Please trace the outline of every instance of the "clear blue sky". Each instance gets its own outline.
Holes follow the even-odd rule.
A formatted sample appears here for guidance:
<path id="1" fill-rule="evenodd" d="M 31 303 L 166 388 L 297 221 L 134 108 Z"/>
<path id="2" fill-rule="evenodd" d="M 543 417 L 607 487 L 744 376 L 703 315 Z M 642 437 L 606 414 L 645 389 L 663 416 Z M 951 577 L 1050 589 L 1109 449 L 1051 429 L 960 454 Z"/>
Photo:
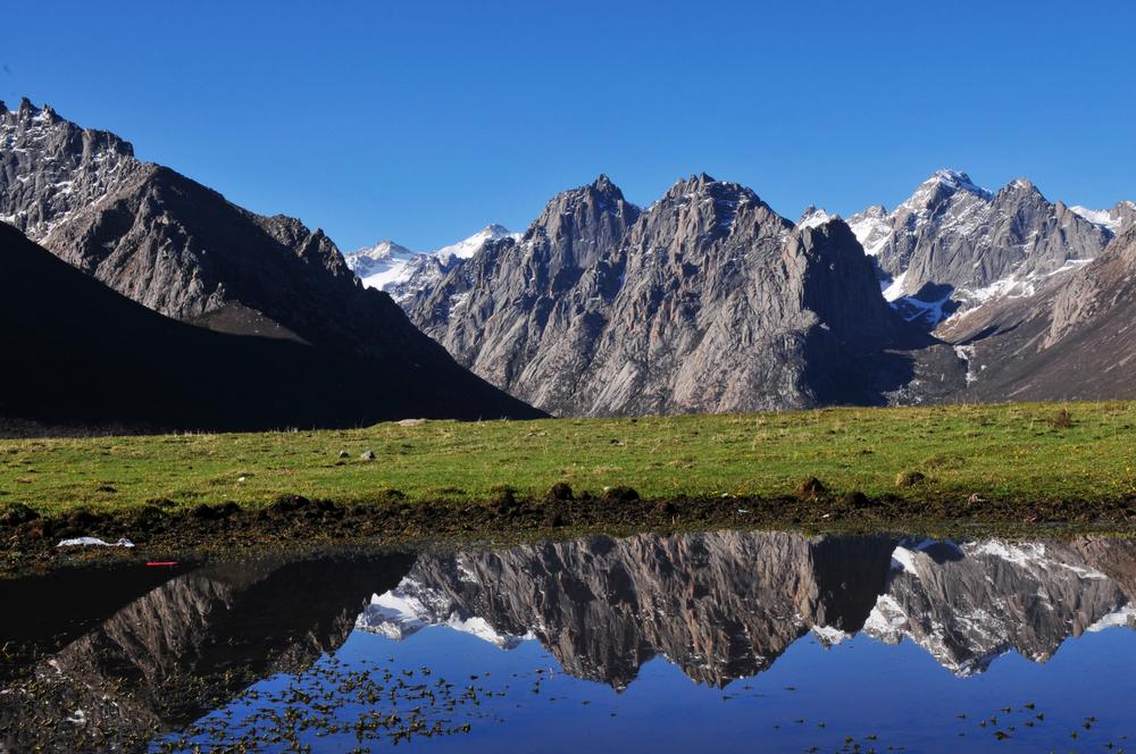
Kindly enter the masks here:
<path id="1" fill-rule="evenodd" d="M 607 172 L 637 204 L 653 201 L 678 177 L 700 171 L 748 184 L 781 213 L 794 218 L 809 202 L 846 214 L 877 201 L 892 207 L 935 168 L 966 169 L 979 184 L 995 187 L 1018 175 L 1029 175 L 1049 197 L 1094 206 L 1136 197 L 1136 2 L 809 2 L 516 2 L 206 2 L 181 3 L 12 2 L 3 10 L 0 97 L 12 107 L 24 94 L 87 126 L 112 129 L 133 142 L 140 157 L 169 165 L 259 212 L 285 212 L 324 229 L 346 250 L 387 237 L 418 249 L 459 239 L 492 221 L 522 230 L 552 194 Z"/>

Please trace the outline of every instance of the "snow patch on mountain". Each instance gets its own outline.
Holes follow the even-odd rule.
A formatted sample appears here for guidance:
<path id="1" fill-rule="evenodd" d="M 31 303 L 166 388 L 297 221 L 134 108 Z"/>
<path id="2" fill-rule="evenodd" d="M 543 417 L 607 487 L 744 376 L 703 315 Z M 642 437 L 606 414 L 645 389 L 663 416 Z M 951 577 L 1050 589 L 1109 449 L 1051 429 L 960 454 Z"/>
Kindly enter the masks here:
<path id="1" fill-rule="evenodd" d="M 811 206 L 805 210 L 797 224 L 797 228 L 817 228 L 835 219 L 839 219 L 838 215 L 831 214 L 822 208 Z"/>
<path id="2" fill-rule="evenodd" d="M 887 243 L 892 233 L 892 227 L 886 210 L 883 205 L 875 205 L 851 217 L 848 222 L 850 228 L 863 248 L 865 253 L 870 256 L 877 256 Z"/>
<path id="3" fill-rule="evenodd" d="M 486 243 L 510 237 L 516 240 L 520 240 L 522 234 L 512 232 L 500 224 L 490 224 L 475 234 L 458 242 L 440 248 L 432 252 L 427 252 L 441 259 L 469 259 L 482 249 Z"/>
<path id="4" fill-rule="evenodd" d="M 519 239 L 521 234 L 511 232 L 499 224 L 491 224 L 467 238 L 431 251 L 417 252 L 388 240 L 344 255 L 347 264 L 365 286 L 387 292 L 397 301 L 403 301 L 430 285 L 455 266 L 477 254 L 487 243 L 507 238 Z"/>
<path id="5" fill-rule="evenodd" d="M 1131 224 L 1136 221 L 1136 202 L 1125 200 L 1108 209 L 1092 209 L 1079 205 L 1069 206 L 1070 211 L 1092 223 L 1108 230 L 1114 235 L 1119 235 Z"/>
<path id="6" fill-rule="evenodd" d="M 534 638 L 532 633 L 517 635 L 499 632 L 485 619 L 479 616 L 465 615 L 453 601 L 441 591 L 423 584 L 411 578 L 404 578 L 397 587 L 381 595 L 375 594 L 355 622 L 355 629 L 400 641 L 427 627 L 444 626 L 456 631 L 469 634 L 503 649 L 514 649 L 523 641 Z"/>
<path id="7" fill-rule="evenodd" d="M 373 246 L 345 255 L 348 266 L 363 282 L 365 286 L 383 290 L 390 285 L 407 278 L 411 273 L 418 254 L 389 240 L 383 240 Z"/>
<path id="8" fill-rule="evenodd" d="M 1136 629 L 1136 608 L 1132 605 L 1125 605 L 1117 610 L 1107 614 L 1096 621 L 1085 629 L 1088 632 L 1096 633 L 1110 628 L 1119 627 L 1126 627 Z"/>
<path id="9" fill-rule="evenodd" d="M 840 644 L 848 639 L 852 638 L 853 634 L 835 627 L 815 625 L 810 629 L 821 645 L 827 648 Z"/>

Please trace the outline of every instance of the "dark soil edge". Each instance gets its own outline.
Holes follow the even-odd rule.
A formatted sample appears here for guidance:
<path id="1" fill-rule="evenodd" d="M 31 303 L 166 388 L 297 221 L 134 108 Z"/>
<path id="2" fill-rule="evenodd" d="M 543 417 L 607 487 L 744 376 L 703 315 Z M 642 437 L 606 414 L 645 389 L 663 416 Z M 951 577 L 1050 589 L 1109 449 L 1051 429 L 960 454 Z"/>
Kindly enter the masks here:
<path id="1" fill-rule="evenodd" d="M 543 500 L 519 499 L 507 488 L 487 503 L 407 502 L 394 494 L 373 502 L 349 504 L 284 495 L 270 505 L 248 509 L 232 501 L 186 509 L 159 500 L 129 511 L 103 513 L 79 509 L 56 516 L 41 516 L 27 508 L 12 506 L 0 514 L 0 574 L 13 575 L 78 562 L 116 560 L 234 559 L 272 553 L 296 553 L 365 547 L 408 547 L 444 544 L 506 544 L 539 539 L 566 539 L 588 534 L 626 535 L 642 532 L 778 528 L 817 533 L 891 533 L 951 537 L 1000 536 L 1052 538 L 1087 533 L 1136 535 L 1136 497 L 1100 501 L 1028 502 L 945 498 L 916 503 L 895 495 L 873 500 L 859 493 L 831 494 L 821 486 L 803 484 L 797 495 L 772 498 L 724 497 L 642 500 L 631 488 L 613 488 L 602 496 L 574 495 L 566 485 L 556 485 Z M 92 535 L 111 542 L 128 537 L 136 548 L 56 548 L 61 538 Z"/>

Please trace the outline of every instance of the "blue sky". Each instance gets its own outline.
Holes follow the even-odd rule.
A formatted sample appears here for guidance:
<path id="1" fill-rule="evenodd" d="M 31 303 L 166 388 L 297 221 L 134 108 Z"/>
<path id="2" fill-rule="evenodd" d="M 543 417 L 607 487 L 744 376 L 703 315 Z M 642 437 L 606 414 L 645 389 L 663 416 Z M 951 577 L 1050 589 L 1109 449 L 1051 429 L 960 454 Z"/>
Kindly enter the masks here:
<path id="1" fill-rule="evenodd" d="M 606 172 L 636 203 L 649 204 L 678 177 L 701 171 L 749 185 L 780 213 L 795 218 L 810 202 L 846 214 L 876 201 L 892 206 L 939 166 L 964 169 L 981 185 L 994 187 L 1027 174 L 1051 198 L 1098 207 L 1136 196 L 1136 102 L 1131 95 L 1136 69 L 1136 2 L 754 2 L 386 2 L 202 2 L 186 3 L 20 2 L 6 7 L 0 59 L 0 97 L 13 107 L 23 94 L 84 125 L 114 130 L 133 142 L 140 157 L 169 165 L 261 213 L 285 212 L 324 229 L 346 250 L 387 237 L 418 249 L 454 241 L 493 221 L 522 230 L 552 194 Z"/>

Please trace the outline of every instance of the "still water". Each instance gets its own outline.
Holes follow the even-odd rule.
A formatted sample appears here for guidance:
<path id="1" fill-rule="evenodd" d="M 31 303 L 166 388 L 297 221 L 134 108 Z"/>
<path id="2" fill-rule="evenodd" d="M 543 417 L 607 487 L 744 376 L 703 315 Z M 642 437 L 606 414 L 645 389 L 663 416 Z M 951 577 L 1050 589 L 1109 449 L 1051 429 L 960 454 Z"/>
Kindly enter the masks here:
<path id="1" fill-rule="evenodd" d="M 138 567 L 64 572 L 2 584 L 4 666 L 0 735 L 5 750 L 300 751 L 622 752 L 751 751 L 1136 751 L 1136 542 L 1102 538 L 1039 542 L 979 541 L 957 542 L 881 537 L 808 537 L 794 533 L 725 531 L 705 534 L 644 535 L 463 551 L 266 561 L 163 571 Z"/>

